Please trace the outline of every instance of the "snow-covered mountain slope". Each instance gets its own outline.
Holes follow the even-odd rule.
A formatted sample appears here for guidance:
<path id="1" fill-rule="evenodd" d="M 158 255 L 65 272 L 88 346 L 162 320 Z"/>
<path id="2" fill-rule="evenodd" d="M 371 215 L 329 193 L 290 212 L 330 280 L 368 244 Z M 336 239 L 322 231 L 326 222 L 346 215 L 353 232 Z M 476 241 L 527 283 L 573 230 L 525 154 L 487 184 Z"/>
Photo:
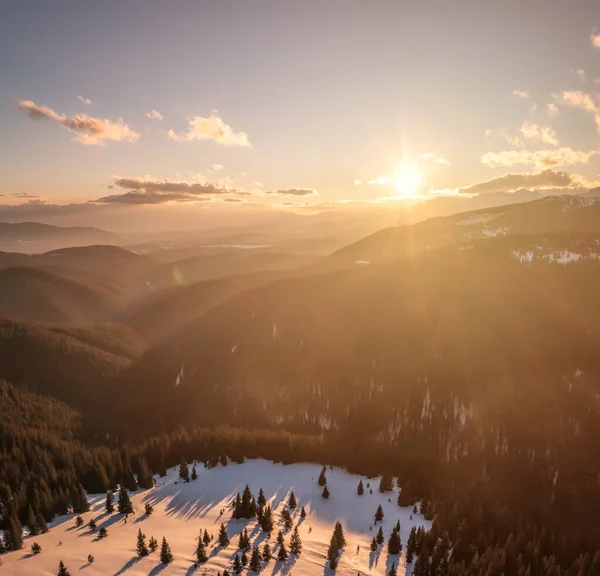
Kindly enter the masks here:
<path id="1" fill-rule="evenodd" d="M 82 572 L 85 576 L 108 575 L 214 575 L 226 569 L 231 573 L 240 533 L 247 525 L 253 545 L 263 546 L 267 537 L 255 520 L 233 520 L 229 503 L 247 483 L 256 497 L 261 486 L 274 512 L 275 526 L 269 544 L 277 555 L 276 535 L 283 526 L 280 515 L 292 489 L 298 500 L 298 507 L 292 513 L 303 543 L 303 553 L 298 557 L 292 556 L 284 563 L 274 558 L 262 567 L 260 574 L 306 576 L 314 574 L 363 575 L 384 575 L 395 562 L 399 574 L 410 574 L 411 566 L 405 564 L 406 543 L 412 526 L 430 527 L 430 523 L 410 508 L 397 506 L 398 489 L 387 493 L 378 493 L 379 480 L 352 475 L 338 468 L 327 469 L 327 485 L 330 492 L 329 500 L 322 498 L 318 481 L 321 466 L 310 464 L 281 465 L 262 460 L 251 460 L 244 463 L 205 469 L 201 464 L 197 466 L 198 479 L 189 483 L 179 482 L 177 469 L 171 469 L 154 489 L 133 493 L 132 500 L 136 514 L 126 522 L 122 513 L 107 514 L 104 508 L 105 494 L 90 496 L 91 510 L 83 515 L 84 527 L 76 528 L 74 516 L 62 516 L 52 523 L 47 534 L 25 538 L 23 550 L 3 555 L 2 576 L 45 576 L 56 573 L 61 559 L 72 575 Z M 160 565 L 158 551 L 145 558 L 136 556 L 136 540 L 138 528 L 149 538 L 153 536 L 160 542 L 165 536 L 175 557 L 171 565 Z M 347 542 L 336 573 L 326 567 L 328 546 L 336 521 L 343 524 Z M 205 529 L 216 537 L 208 547 L 209 561 L 194 568 L 194 553 L 199 532 Z M 387 538 L 399 519 L 404 552 L 400 556 L 387 554 Z M 383 528 L 386 541 L 376 553 L 370 552 L 370 543 L 380 524 Z M 217 535 L 221 523 L 225 523 L 231 543 L 227 548 L 217 547 Z M 384 521 L 375 526 L 373 517 L 379 504 L 384 510 Z M 42 546 L 41 554 L 32 556 L 29 549 L 34 541 Z M 154 506 L 154 514 L 145 517 L 143 508 L 147 502 Z M 104 526 L 108 529 L 108 537 L 99 540 L 96 533 Z M 365 486 L 364 496 L 357 496 L 357 485 L 361 478 Z M 92 517 L 96 520 L 97 528 L 93 534 L 87 526 Z M 302 505 L 307 511 L 306 519 L 299 518 Z M 284 535 L 288 551 L 291 530 Z M 94 555 L 94 562 L 89 564 L 86 557 Z"/>

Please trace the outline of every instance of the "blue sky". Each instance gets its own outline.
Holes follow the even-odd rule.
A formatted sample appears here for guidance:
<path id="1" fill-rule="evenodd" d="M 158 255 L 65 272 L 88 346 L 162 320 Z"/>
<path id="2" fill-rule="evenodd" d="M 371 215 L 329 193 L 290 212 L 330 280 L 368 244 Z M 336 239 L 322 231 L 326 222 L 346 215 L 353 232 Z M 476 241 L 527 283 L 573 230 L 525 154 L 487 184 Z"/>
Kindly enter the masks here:
<path id="1" fill-rule="evenodd" d="M 8 0 L 0 5 L 0 191 L 2 204 L 31 201 L 25 193 L 52 202 L 82 202 L 109 196 L 108 202 L 136 203 L 230 198 L 243 202 L 333 202 L 343 199 L 368 200 L 406 192 L 394 174 L 399 163 L 417 170 L 420 182 L 409 190 L 414 195 L 453 191 L 510 174 L 554 173 L 538 180 L 539 187 L 593 185 L 600 177 L 600 133 L 600 38 L 594 41 L 595 28 L 600 29 L 600 8 L 596 0 L 472 0 L 367 1 L 347 0 L 285 2 L 245 1 L 48 1 Z M 231 128 L 233 137 L 214 137 L 214 126 Z M 101 122 L 90 129 L 81 126 L 81 115 Z M 163 119 L 146 117 L 155 109 Z M 53 113 L 41 119 L 42 106 Z M 577 178 L 556 177 L 563 171 Z"/>

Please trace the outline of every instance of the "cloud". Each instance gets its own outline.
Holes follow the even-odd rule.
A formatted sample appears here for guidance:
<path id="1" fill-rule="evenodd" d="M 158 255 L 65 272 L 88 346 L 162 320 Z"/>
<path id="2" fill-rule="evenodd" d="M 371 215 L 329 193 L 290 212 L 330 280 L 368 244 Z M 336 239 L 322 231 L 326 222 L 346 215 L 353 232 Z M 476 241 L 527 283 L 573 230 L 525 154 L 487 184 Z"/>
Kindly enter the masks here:
<path id="1" fill-rule="evenodd" d="M 425 153 L 421 155 L 422 159 L 428 160 L 432 160 L 441 165 L 450 166 L 453 164 L 445 158 L 436 156 L 436 154 L 432 152 L 428 152 L 430 153 Z"/>
<path id="2" fill-rule="evenodd" d="M 593 46 L 597 48 L 600 48 L 600 33 L 595 29 L 593 29 L 590 38 L 591 41 Z"/>
<path id="3" fill-rule="evenodd" d="M 355 186 L 359 186 L 362 185 L 362 180 L 360 179 L 355 179 L 353 183 L 354 183 Z"/>
<path id="4" fill-rule="evenodd" d="M 164 118 L 162 114 L 159 111 L 152 109 L 151 112 L 146 113 L 145 116 L 150 119 L 161 120 L 165 119 Z"/>
<path id="5" fill-rule="evenodd" d="M 77 98 L 79 101 L 87 105 L 91 105 L 92 103 L 92 101 L 91 100 L 80 95 L 78 95 Z"/>
<path id="6" fill-rule="evenodd" d="M 556 171 L 548 169 L 534 174 L 507 174 L 493 179 L 457 189 L 458 193 L 462 194 L 477 195 L 481 194 L 514 192 L 520 189 L 526 188 L 531 190 L 568 187 L 579 182 L 575 176 L 563 171 Z"/>
<path id="7" fill-rule="evenodd" d="M 270 195 L 287 196 L 314 196 L 319 195 L 317 191 L 313 189 L 303 189 L 294 188 L 290 189 L 282 189 L 267 191 L 263 193 Z"/>
<path id="8" fill-rule="evenodd" d="M 510 145 L 516 147 L 523 146 L 524 142 L 519 136 L 510 136 L 504 127 L 499 130 L 495 130 L 487 129 L 484 134 L 486 140 L 502 139 L 507 141 Z"/>
<path id="9" fill-rule="evenodd" d="M 194 116 L 188 123 L 188 131 L 183 133 L 177 134 L 171 129 L 168 133 L 168 137 L 173 140 L 178 141 L 212 140 L 221 145 L 229 146 L 252 147 L 245 132 L 236 132 L 219 117 L 214 110 L 210 117 Z"/>
<path id="10" fill-rule="evenodd" d="M 23 100 L 18 103 L 18 108 L 22 111 L 32 120 L 51 120 L 57 122 L 74 134 L 73 140 L 85 145 L 91 145 L 104 146 L 105 140 L 120 141 L 128 141 L 132 142 L 138 140 L 139 134 L 134 131 L 119 118 L 116 122 L 106 119 L 100 119 L 81 114 L 70 116 L 58 113 L 50 108 L 36 105 L 33 101 Z"/>
<path id="11" fill-rule="evenodd" d="M 530 97 L 530 95 L 528 91 L 520 90 L 513 90 L 512 93 L 515 96 L 524 99 L 529 99 Z"/>
<path id="12" fill-rule="evenodd" d="M 521 164 L 530 164 L 539 169 L 543 169 L 558 166 L 565 166 L 579 164 L 587 164 L 591 157 L 599 153 L 598 151 L 592 151 L 586 152 L 573 150 L 567 147 L 563 147 L 556 149 L 550 149 L 534 151 L 522 150 L 518 151 L 516 150 L 497 152 L 489 152 L 481 156 L 481 162 L 491 167 L 498 167 L 503 166 L 510 167 Z"/>
<path id="13" fill-rule="evenodd" d="M 555 132 L 550 126 L 541 126 L 537 124 L 524 121 L 519 131 L 525 139 L 532 140 L 537 140 L 555 146 L 557 146 L 559 142 Z"/>
<path id="14" fill-rule="evenodd" d="M 213 172 L 217 172 L 223 170 L 224 168 L 224 166 L 220 164 L 213 164 L 211 168 Z"/>
<path id="15" fill-rule="evenodd" d="M 560 104 L 581 109 L 585 111 L 590 112 L 594 115 L 597 130 L 600 134 L 600 109 L 597 105 L 592 96 L 586 93 L 579 91 L 568 91 L 553 95 Z"/>
<path id="16" fill-rule="evenodd" d="M 582 69 L 576 69 L 575 72 L 582 82 L 585 82 L 586 80 L 586 74 L 584 70 Z"/>
<path id="17" fill-rule="evenodd" d="M 102 197 L 93 202 L 102 203 L 133 204 L 137 205 L 160 204 L 173 201 L 178 202 L 200 201 L 211 200 L 209 196 L 200 196 L 183 192 L 162 192 L 154 190 L 133 190 L 123 194 L 119 194 Z"/>
<path id="18" fill-rule="evenodd" d="M 230 203 L 238 203 L 243 202 L 243 200 L 239 198 L 225 198 L 224 201 Z"/>
<path id="19" fill-rule="evenodd" d="M 20 198 L 38 199 L 41 196 L 31 194 L 26 192 L 21 192 L 23 193 L 14 193 L 13 196 Z"/>
<path id="20" fill-rule="evenodd" d="M 558 107 L 556 103 L 549 103 L 547 106 L 547 110 L 550 116 L 554 116 L 558 115 L 559 111 Z"/>

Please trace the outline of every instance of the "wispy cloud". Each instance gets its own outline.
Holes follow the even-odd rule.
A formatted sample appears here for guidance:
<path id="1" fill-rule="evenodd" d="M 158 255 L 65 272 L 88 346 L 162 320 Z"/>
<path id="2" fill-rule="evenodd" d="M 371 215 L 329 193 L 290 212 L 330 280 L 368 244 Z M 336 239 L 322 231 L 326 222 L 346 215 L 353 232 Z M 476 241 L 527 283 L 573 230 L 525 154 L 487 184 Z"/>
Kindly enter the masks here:
<path id="1" fill-rule="evenodd" d="M 119 118 L 116 122 L 106 119 L 95 118 L 82 114 L 71 116 L 60 114 L 48 107 L 36 105 L 33 101 L 23 100 L 18 103 L 18 108 L 22 111 L 32 120 L 50 120 L 55 121 L 74 134 L 73 140 L 85 145 L 104 146 L 105 140 L 120 141 L 128 141 L 132 142 L 138 140 L 139 135 Z"/>
<path id="2" fill-rule="evenodd" d="M 481 156 L 481 162 L 491 167 L 511 167 L 517 165 L 532 165 L 539 169 L 542 169 L 559 166 L 566 166 L 578 164 L 587 164 L 592 157 L 600 152 L 592 151 L 587 152 L 574 150 L 568 147 L 563 147 L 556 149 L 548 149 L 535 151 L 521 150 L 514 150 L 498 152 L 489 152 Z"/>
<path id="3" fill-rule="evenodd" d="M 229 146 L 252 147 L 245 132 L 236 132 L 219 117 L 215 110 L 209 117 L 195 116 L 189 120 L 187 132 L 180 133 L 176 133 L 171 129 L 168 133 L 168 137 L 176 141 L 212 140 L 221 145 Z"/>
<path id="4" fill-rule="evenodd" d="M 526 140 L 535 140 L 555 146 L 559 144 L 558 138 L 554 129 L 549 126 L 541 126 L 538 124 L 524 121 L 519 131 Z"/>
<path id="5" fill-rule="evenodd" d="M 582 69 L 576 69 L 575 72 L 582 82 L 585 82 L 586 80 L 586 74 L 584 70 Z"/>
<path id="6" fill-rule="evenodd" d="M 77 98 L 80 102 L 85 104 L 87 105 L 91 105 L 92 103 L 92 101 L 91 100 L 80 95 L 78 95 Z"/>
<path id="7" fill-rule="evenodd" d="M 293 188 L 291 189 L 280 189 L 268 191 L 264 192 L 264 194 L 272 195 L 285 196 L 315 196 L 319 194 L 315 189 L 305 188 Z"/>
<path id="8" fill-rule="evenodd" d="M 597 129 L 600 134 L 600 108 L 596 103 L 591 95 L 580 91 L 569 91 L 558 94 L 553 94 L 558 103 L 563 105 L 582 109 L 593 114 Z"/>
<path id="9" fill-rule="evenodd" d="M 548 103 L 547 108 L 548 113 L 550 116 L 554 116 L 558 115 L 559 111 L 558 106 L 556 103 Z"/>
<path id="10" fill-rule="evenodd" d="M 162 114 L 159 111 L 152 109 L 151 112 L 146 113 L 145 116 L 150 119 L 161 120 L 165 119 L 164 118 Z"/>
<path id="11" fill-rule="evenodd" d="M 422 154 L 422 159 L 426 160 L 430 160 L 434 161 L 438 164 L 447 166 L 451 166 L 452 165 L 451 161 L 448 160 L 442 157 L 437 156 L 436 154 L 432 152 Z"/>
<path id="12" fill-rule="evenodd" d="M 528 91 L 524 90 L 513 90 L 512 93 L 515 96 L 524 99 L 529 99 L 530 97 L 530 95 Z"/>
<path id="13" fill-rule="evenodd" d="M 600 33 L 596 30 L 598 29 L 593 29 L 590 38 L 591 42 L 593 46 L 600 49 Z"/>

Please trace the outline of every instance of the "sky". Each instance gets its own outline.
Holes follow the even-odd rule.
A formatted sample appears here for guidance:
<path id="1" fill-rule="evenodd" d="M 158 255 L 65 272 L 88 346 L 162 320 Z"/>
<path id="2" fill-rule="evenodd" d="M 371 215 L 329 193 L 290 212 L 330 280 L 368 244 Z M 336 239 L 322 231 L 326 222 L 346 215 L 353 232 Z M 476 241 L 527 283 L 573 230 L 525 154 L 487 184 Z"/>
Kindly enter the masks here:
<path id="1" fill-rule="evenodd" d="M 328 206 L 343 202 L 369 202 L 515 191 L 521 188 L 576 191 L 600 185 L 600 7 L 597 0 L 439 0 L 165 1 L 5 0 L 0 7 L 0 204 L 109 204 L 113 206 L 211 205 Z"/>

